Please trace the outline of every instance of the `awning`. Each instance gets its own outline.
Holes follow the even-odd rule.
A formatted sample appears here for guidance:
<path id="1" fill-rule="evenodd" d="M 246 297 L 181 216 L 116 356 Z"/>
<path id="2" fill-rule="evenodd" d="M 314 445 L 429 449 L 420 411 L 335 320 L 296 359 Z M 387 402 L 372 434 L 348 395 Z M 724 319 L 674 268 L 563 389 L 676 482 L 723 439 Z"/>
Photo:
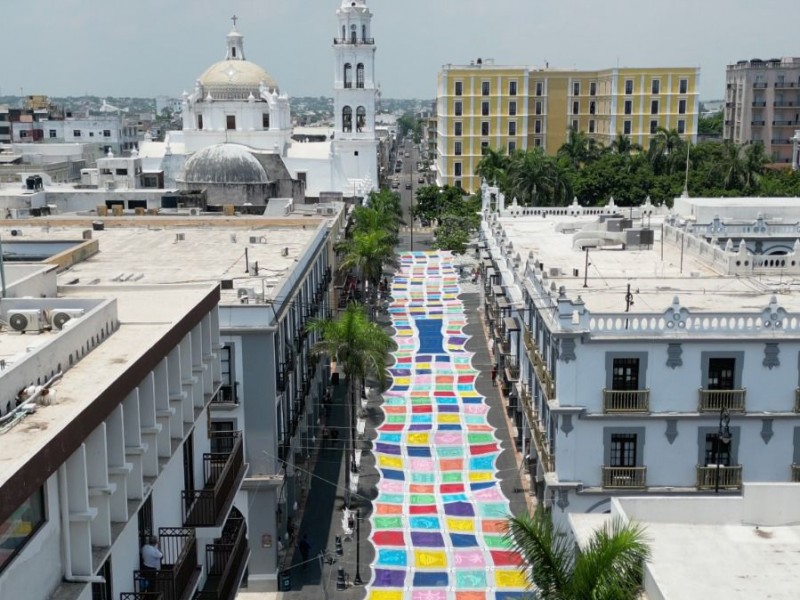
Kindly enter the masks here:
<path id="1" fill-rule="evenodd" d="M 501 297 L 500 296 L 497 300 L 497 305 L 500 310 L 509 309 L 511 306 L 509 302 L 505 298 Z"/>
<path id="2" fill-rule="evenodd" d="M 506 332 L 520 331 L 520 326 L 518 321 L 516 317 L 504 317 L 504 327 Z"/>
<path id="3" fill-rule="evenodd" d="M 493 293 L 495 297 L 500 297 L 505 296 L 505 292 L 502 286 L 498 285 L 494 285 L 492 289 Z"/>

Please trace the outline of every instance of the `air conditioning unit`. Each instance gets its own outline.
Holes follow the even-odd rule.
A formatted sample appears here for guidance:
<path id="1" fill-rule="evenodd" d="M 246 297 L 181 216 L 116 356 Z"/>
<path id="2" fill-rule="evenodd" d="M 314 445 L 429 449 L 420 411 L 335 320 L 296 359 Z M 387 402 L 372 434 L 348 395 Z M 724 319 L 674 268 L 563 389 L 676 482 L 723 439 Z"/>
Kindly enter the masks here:
<path id="1" fill-rule="evenodd" d="M 266 244 L 267 242 L 266 236 L 250 236 L 249 239 L 249 243 L 252 244 Z"/>
<path id="2" fill-rule="evenodd" d="M 336 208 L 334 207 L 326 207 L 324 211 L 324 214 L 328 216 L 334 216 L 336 213 Z"/>
<path id="3" fill-rule="evenodd" d="M 190 208 L 189 211 L 189 215 L 192 216 L 199 216 L 201 212 L 200 208 Z"/>
<path id="4" fill-rule="evenodd" d="M 549 273 L 550 277 L 557 277 L 561 275 L 561 269 L 558 267 L 552 267 L 549 269 Z"/>
<path id="5" fill-rule="evenodd" d="M 53 328 L 59 330 L 63 329 L 65 325 L 68 321 L 82 317 L 85 313 L 85 309 L 66 308 L 68 309 L 54 309 L 50 311 L 50 322 Z"/>
<path id="6" fill-rule="evenodd" d="M 256 293 L 254 288 L 237 288 L 237 296 L 240 300 L 240 303 L 245 304 L 256 300 Z"/>
<path id="7" fill-rule="evenodd" d="M 8 313 L 8 324 L 13 330 L 24 333 L 29 332 L 35 332 L 39 333 L 46 329 L 49 325 L 43 310 L 39 309 L 28 309 L 24 310 L 16 310 Z"/>

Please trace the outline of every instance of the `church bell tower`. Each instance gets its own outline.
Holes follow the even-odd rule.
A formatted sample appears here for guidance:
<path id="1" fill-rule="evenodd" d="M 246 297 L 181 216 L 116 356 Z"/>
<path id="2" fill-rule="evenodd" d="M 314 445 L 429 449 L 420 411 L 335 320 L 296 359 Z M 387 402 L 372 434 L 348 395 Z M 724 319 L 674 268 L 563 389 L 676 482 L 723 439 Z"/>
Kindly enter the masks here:
<path id="1" fill-rule="evenodd" d="M 366 180 L 368 188 L 377 185 L 377 139 L 375 129 L 376 108 L 378 91 L 375 81 L 375 42 L 371 32 L 372 15 L 365 0 L 343 0 L 337 11 L 337 28 L 333 45 L 335 60 L 334 95 L 335 125 L 334 143 L 335 151 L 339 153 L 344 174 L 349 181 Z"/>

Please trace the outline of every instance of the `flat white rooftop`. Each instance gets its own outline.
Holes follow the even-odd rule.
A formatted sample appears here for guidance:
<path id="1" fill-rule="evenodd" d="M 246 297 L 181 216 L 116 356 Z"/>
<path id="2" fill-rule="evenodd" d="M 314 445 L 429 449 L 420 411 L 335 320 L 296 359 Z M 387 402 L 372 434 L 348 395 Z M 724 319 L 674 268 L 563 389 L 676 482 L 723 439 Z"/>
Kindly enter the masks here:
<path id="1" fill-rule="evenodd" d="M 205 285 L 181 286 L 133 286 L 89 290 L 83 288 L 65 292 L 62 297 L 116 299 L 119 327 L 65 372 L 63 377 L 54 387 L 57 400 L 55 404 L 42 407 L 5 433 L 0 435 L 0 487 L 80 414 L 133 363 L 142 356 L 188 312 L 212 291 L 214 286 Z M 3 329 L 0 333 L 0 348 L 8 349 L 16 347 L 20 351 L 43 345 L 56 336 L 78 332 L 81 324 L 78 320 L 74 328 L 58 332 L 35 335 L 21 334 Z M 42 369 L 49 372 L 55 365 L 45 364 Z M 0 387 L 5 383 L 0 373 Z"/>
<path id="2" fill-rule="evenodd" d="M 315 217 L 281 219 L 235 217 L 235 225 L 226 225 L 220 217 L 163 220 L 159 217 L 148 217 L 130 225 L 115 226 L 107 219 L 109 225 L 103 231 L 92 231 L 92 237 L 99 241 L 99 252 L 60 273 L 58 277 L 59 293 L 68 293 L 70 287 L 105 286 L 134 287 L 173 284 L 218 284 L 222 280 L 232 280 L 232 289 L 223 289 L 221 303 L 239 303 L 237 288 L 253 288 L 255 293 L 269 300 L 292 270 L 320 229 L 327 227 L 327 219 Z M 87 229 L 85 220 L 65 216 L 49 218 L 49 228 L 34 227 L 22 228 L 22 235 L 17 238 L 28 242 L 37 240 L 80 239 L 82 231 Z M 0 235 L 8 238 L 8 232 L 0 229 Z"/>
<path id="3" fill-rule="evenodd" d="M 627 286 L 631 285 L 634 303 L 630 310 L 631 314 L 644 313 L 660 313 L 669 308 L 675 296 L 679 296 L 680 304 L 690 310 L 727 312 L 738 311 L 760 311 L 769 305 L 770 299 L 789 283 L 787 277 L 771 276 L 723 276 L 703 261 L 669 242 L 661 243 L 661 218 L 653 217 L 650 225 L 654 231 L 655 242 L 651 250 L 622 250 L 620 245 L 589 249 L 588 274 L 584 288 L 585 253 L 573 245 L 573 233 L 555 231 L 558 224 L 577 225 L 595 220 L 589 217 L 551 216 L 522 216 L 517 217 L 502 217 L 498 219 L 513 246 L 513 256 L 519 253 L 524 264 L 530 253 L 545 266 L 543 270 L 548 276 L 548 285 L 554 283 L 557 289 L 563 286 L 569 298 L 573 300 L 580 296 L 591 313 L 619 313 L 625 311 Z M 779 294 L 779 302 L 788 312 L 800 311 L 800 293 Z M 560 268 L 561 275 L 550 276 L 550 268 Z M 641 226 L 638 219 L 633 226 Z"/>
<path id="4" fill-rule="evenodd" d="M 585 544 L 593 532 L 610 519 L 616 517 L 637 522 L 644 526 L 653 556 L 647 567 L 645 578 L 646 597 L 665 600 L 760 599 L 786 600 L 799 598 L 800 581 L 800 484 L 745 484 L 742 497 L 714 497 L 676 498 L 671 497 L 619 498 L 612 500 L 612 515 L 594 515 L 574 514 L 569 516 L 573 534 L 580 545 Z"/>

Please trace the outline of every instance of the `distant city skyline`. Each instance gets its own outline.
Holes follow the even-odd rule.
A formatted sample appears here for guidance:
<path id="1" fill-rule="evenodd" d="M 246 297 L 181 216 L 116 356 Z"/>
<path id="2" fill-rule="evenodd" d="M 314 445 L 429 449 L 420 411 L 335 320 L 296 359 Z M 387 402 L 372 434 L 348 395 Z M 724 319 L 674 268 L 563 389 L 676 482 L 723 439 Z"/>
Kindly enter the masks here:
<path id="1" fill-rule="evenodd" d="M 800 21 L 800 3 L 777 0 L 731 0 L 725 3 L 678 0 L 660 3 L 635 0 L 589 0 L 545 4 L 528 0 L 366 0 L 374 14 L 373 33 L 377 47 L 377 77 L 386 98 L 435 98 L 437 74 L 443 64 L 467 64 L 478 57 L 494 59 L 497 64 L 589 69 L 623 66 L 701 66 L 700 95 L 703 100 L 724 97 L 725 65 L 744 59 L 800 55 L 793 24 Z M 225 57 L 225 36 L 232 27 L 231 15 L 238 15 L 238 29 L 245 37 L 246 58 L 264 67 L 290 96 L 330 96 L 334 66 L 331 43 L 336 31 L 335 11 L 341 0 L 237 0 L 225 3 L 213 0 L 146 0 L 115 4 L 112 11 L 105 0 L 32 0 L 3 7 L 5 26 L 0 45 L 5 58 L 0 78 L 0 95 L 43 94 L 53 96 L 177 96 L 191 87 L 207 66 Z"/>

